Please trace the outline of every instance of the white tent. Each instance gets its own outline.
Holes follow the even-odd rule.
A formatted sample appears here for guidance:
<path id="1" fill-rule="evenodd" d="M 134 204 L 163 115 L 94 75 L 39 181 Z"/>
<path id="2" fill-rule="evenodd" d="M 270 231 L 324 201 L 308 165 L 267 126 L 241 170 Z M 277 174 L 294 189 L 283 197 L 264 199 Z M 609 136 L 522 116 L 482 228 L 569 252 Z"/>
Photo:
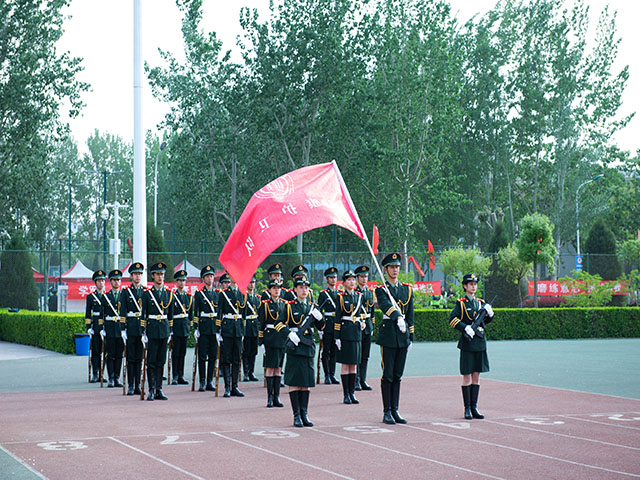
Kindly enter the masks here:
<path id="1" fill-rule="evenodd" d="M 80 282 L 92 281 L 93 271 L 87 268 L 79 259 L 72 267 L 61 275 L 62 282 L 75 282 L 82 281 Z"/>
<path id="2" fill-rule="evenodd" d="M 187 272 L 188 281 L 200 281 L 200 270 L 188 261 L 188 260 L 184 260 L 174 267 L 174 272 L 177 272 L 179 270 L 186 270 Z"/>

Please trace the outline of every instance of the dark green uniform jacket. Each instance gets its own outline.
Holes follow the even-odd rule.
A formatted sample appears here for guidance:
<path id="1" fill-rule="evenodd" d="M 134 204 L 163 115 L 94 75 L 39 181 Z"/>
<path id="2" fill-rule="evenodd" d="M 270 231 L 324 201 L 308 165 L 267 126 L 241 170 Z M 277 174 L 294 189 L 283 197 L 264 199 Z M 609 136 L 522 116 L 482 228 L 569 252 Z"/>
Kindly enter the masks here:
<path id="1" fill-rule="evenodd" d="M 292 355 L 308 357 L 315 357 L 315 344 L 313 334 L 313 328 L 308 328 L 305 334 L 299 330 L 305 322 L 306 317 L 314 306 L 313 302 L 301 302 L 297 299 L 288 303 L 287 319 L 286 324 L 290 331 L 294 331 L 301 339 L 297 347 L 291 349 L 287 347 L 287 354 Z M 322 319 L 318 321 L 313 319 L 312 324 L 317 330 L 322 331 L 325 327 L 325 321 Z"/>
<path id="2" fill-rule="evenodd" d="M 230 287 L 220 291 L 219 297 L 218 310 L 215 333 L 221 333 L 223 337 L 239 338 L 244 336 L 244 319 L 242 313 L 243 309 L 242 307 L 244 298 L 238 289 Z"/>
<path id="3" fill-rule="evenodd" d="M 339 299 L 338 308 L 336 315 L 334 330 L 334 335 L 336 340 L 361 341 L 361 322 L 364 322 L 362 316 L 364 312 L 363 297 L 361 293 L 355 291 L 351 293 L 339 292 Z"/>
<path id="4" fill-rule="evenodd" d="M 408 346 L 410 342 L 413 342 L 414 328 L 414 315 L 412 289 L 411 285 L 404 283 L 399 283 L 395 286 L 391 285 L 387 280 L 386 284 L 391 294 L 396 301 L 399 311 L 393 304 L 386 291 L 383 287 L 376 288 L 375 295 L 378 301 L 378 305 L 383 314 L 383 318 L 380 327 L 377 338 L 376 343 L 384 347 L 400 348 Z M 400 315 L 405 315 L 406 329 L 405 333 L 401 332 L 397 324 L 397 320 Z"/>
<path id="5" fill-rule="evenodd" d="M 85 322 L 87 329 L 93 328 L 95 334 L 102 330 L 104 318 L 104 306 L 105 302 L 102 294 L 95 291 L 87 295 L 86 302 Z"/>
<path id="6" fill-rule="evenodd" d="M 290 308 L 288 303 L 279 298 L 276 301 L 270 298 L 263 301 L 259 309 L 259 320 L 258 343 L 266 347 L 275 348 L 284 348 L 289 331 L 289 329 L 286 324 Z"/>
<path id="7" fill-rule="evenodd" d="M 174 300 L 171 305 L 173 317 L 173 326 L 172 331 L 175 336 L 186 337 L 190 335 L 190 328 L 193 318 L 193 296 L 185 289 L 183 293 L 181 293 L 177 290 L 173 292 Z"/>
<path id="8" fill-rule="evenodd" d="M 123 302 L 124 308 L 123 312 L 126 317 L 126 328 L 128 336 L 141 336 L 143 332 L 141 325 L 141 320 L 144 315 L 143 312 L 143 304 L 142 299 L 145 288 L 141 286 L 135 287 L 132 285 L 123 289 L 121 295 L 121 301 Z"/>
<path id="9" fill-rule="evenodd" d="M 450 326 L 461 332 L 460 338 L 458 342 L 458 348 L 464 351 L 486 351 L 486 339 L 475 336 L 470 340 L 465 337 L 464 332 L 465 327 L 472 324 L 474 318 L 484 301 L 480 299 L 472 299 L 466 296 L 457 300 L 456 304 L 451 313 L 449 319 Z M 486 318 L 485 323 L 489 323 L 490 319 Z"/>
<path id="10" fill-rule="evenodd" d="M 171 305 L 173 301 L 173 292 L 163 287 L 158 290 L 155 286 L 144 292 L 143 297 L 143 308 L 145 315 L 141 323 L 144 329 L 146 324 L 146 334 L 149 339 L 161 339 L 169 337 L 171 327 L 173 326 L 173 315 Z"/>
<path id="11" fill-rule="evenodd" d="M 194 328 L 198 328 L 201 335 L 213 335 L 215 332 L 215 326 L 217 314 L 216 308 L 217 309 L 219 293 L 218 289 L 208 289 L 204 286 L 203 289 L 197 291 L 194 296 L 194 305 L 193 320 Z"/>
<path id="12" fill-rule="evenodd" d="M 120 290 L 116 292 L 112 289 L 105 295 L 104 308 L 105 315 L 104 320 L 104 326 L 107 338 L 120 338 L 122 330 L 125 328 L 126 317 L 124 315 L 125 308 L 123 302 L 125 293 Z"/>
<path id="13" fill-rule="evenodd" d="M 322 309 L 324 313 L 325 325 L 325 333 L 333 333 L 336 320 L 336 311 L 339 302 L 338 297 L 338 290 L 328 288 L 321 291 L 318 297 L 318 305 L 323 305 Z"/>
<path id="14" fill-rule="evenodd" d="M 247 292 L 244 297 L 242 308 L 242 312 L 245 318 L 245 337 L 257 337 L 259 328 L 258 313 L 261 301 L 259 296 L 255 294 Z"/>
<path id="15" fill-rule="evenodd" d="M 372 333 L 374 328 L 375 320 L 374 311 L 375 299 L 374 292 L 367 287 L 361 288 L 358 285 L 355 289 L 363 295 L 363 307 L 364 305 L 363 317 L 366 324 L 365 328 L 362 332 L 364 335 Z"/>

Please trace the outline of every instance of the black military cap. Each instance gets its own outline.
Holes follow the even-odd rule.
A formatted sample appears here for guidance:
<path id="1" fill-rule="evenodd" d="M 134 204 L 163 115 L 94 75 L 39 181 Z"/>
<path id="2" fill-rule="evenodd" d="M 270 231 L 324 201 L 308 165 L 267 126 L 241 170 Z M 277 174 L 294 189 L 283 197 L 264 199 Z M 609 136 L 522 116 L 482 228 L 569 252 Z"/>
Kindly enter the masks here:
<path id="1" fill-rule="evenodd" d="M 304 265 L 299 265 L 295 266 L 290 275 L 294 278 L 297 276 L 302 275 L 308 276 L 309 274 L 308 270 L 307 269 Z"/>
<path id="2" fill-rule="evenodd" d="M 231 278 L 228 273 L 225 272 L 220 278 L 220 283 L 229 282 L 231 281 Z"/>
<path id="3" fill-rule="evenodd" d="M 256 282 L 256 278 L 254 274 L 252 277 L 253 278 L 251 278 L 249 283 L 254 283 Z"/>
<path id="4" fill-rule="evenodd" d="M 324 276 L 326 277 L 333 276 L 337 276 L 338 270 L 336 267 L 328 267 L 324 272 Z"/>
<path id="5" fill-rule="evenodd" d="M 143 273 L 144 271 L 144 266 L 143 264 L 139 262 L 135 262 L 130 265 L 128 269 L 128 273 L 130 274 L 135 273 Z"/>
<path id="6" fill-rule="evenodd" d="M 355 269 L 355 274 L 358 275 L 368 275 L 370 269 L 369 267 L 365 265 L 361 265 Z"/>
<path id="7" fill-rule="evenodd" d="M 273 274 L 278 273 L 282 274 L 281 264 L 277 263 L 272 265 L 267 269 L 267 274 Z"/>
<path id="8" fill-rule="evenodd" d="M 465 284 L 471 282 L 478 282 L 479 280 L 477 276 L 475 274 L 471 273 L 472 274 L 465 274 L 462 281 L 462 284 Z"/>
<path id="9" fill-rule="evenodd" d="M 108 277 L 110 279 L 121 279 L 122 277 L 122 271 L 116 269 L 109 272 Z"/>
<path id="10" fill-rule="evenodd" d="M 166 271 L 167 265 L 163 262 L 157 262 L 150 266 L 150 273 L 165 273 Z"/>
<path id="11" fill-rule="evenodd" d="M 186 280 L 188 276 L 188 274 L 186 270 L 182 269 L 174 273 L 174 279 L 177 280 Z"/>
<path id="12" fill-rule="evenodd" d="M 355 272 L 352 270 L 348 270 L 344 272 L 342 277 L 343 281 L 347 279 L 348 278 L 355 278 L 356 276 Z"/>
<path id="13" fill-rule="evenodd" d="M 293 282 L 294 283 L 294 287 L 296 287 L 300 285 L 305 285 L 309 286 L 310 284 L 305 274 L 296 277 L 295 278 Z"/>
<path id="14" fill-rule="evenodd" d="M 382 262 L 382 266 L 385 267 L 391 265 L 400 265 L 402 257 L 400 253 L 395 252 L 389 254 L 383 258 Z"/>
<path id="15" fill-rule="evenodd" d="M 282 283 L 280 280 L 276 279 L 270 279 L 268 283 L 268 288 L 270 288 L 277 287 L 282 288 Z"/>
<path id="16" fill-rule="evenodd" d="M 92 279 L 94 282 L 99 279 L 104 279 L 106 278 L 106 274 L 105 271 L 101 270 L 98 270 L 94 272 L 92 276 Z"/>
<path id="17" fill-rule="evenodd" d="M 200 274 L 201 278 L 204 278 L 204 276 L 209 274 L 213 275 L 215 272 L 214 268 L 211 265 L 207 264 L 201 269 Z"/>

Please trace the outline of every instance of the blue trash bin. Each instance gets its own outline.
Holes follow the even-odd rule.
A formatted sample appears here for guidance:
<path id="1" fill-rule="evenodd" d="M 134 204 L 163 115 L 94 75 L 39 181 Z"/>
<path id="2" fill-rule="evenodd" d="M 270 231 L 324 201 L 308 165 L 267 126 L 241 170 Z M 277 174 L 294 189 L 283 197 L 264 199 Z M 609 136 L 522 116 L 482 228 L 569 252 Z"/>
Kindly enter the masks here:
<path id="1" fill-rule="evenodd" d="M 74 336 L 75 339 L 76 353 L 77 356 L 89 356 L 90 338 L 89 334 L 83 333 L 75 333 Z"/>

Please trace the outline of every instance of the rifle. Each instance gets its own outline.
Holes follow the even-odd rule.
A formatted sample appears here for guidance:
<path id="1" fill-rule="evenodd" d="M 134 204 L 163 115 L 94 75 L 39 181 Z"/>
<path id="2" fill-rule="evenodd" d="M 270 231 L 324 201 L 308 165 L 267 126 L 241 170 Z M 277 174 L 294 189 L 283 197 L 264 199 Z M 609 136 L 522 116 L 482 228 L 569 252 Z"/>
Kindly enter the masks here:
<path id="1" fill-rule="evenodd" d="M 127 359 L 127 348 L 126 343 L 125 341 L 124 350 L 124 362 L 123 367 L 124 365 L 123 374 L 123 396 L 126 395 L 127 377 L 127 368 L 128 364 Z"/>
<path id="2" fill-rule="evenodd" d="M 147 346 L 145 342 L 143 350 L 143 360 L 141 386 L 140 400 L 144 400 L 145 390 L 146 369 L 147 363 Z"/>
<path id="3" fill-rule="evenodd" d="M 323 351 L 323 339 L 321 338 L 319 342 L 319 349 L 317 363 L 316 369 L 317 368 L 316 380 L 316 384 L 320 384 L 320 375 L 321 359 Z"/>
<path id="4" fill-rule="evenodd" d="M 221 347 L 219 343 L 217 348 L 216 367 L 216 372 L 215 393 L 215 397 L 218 397 L 219 385 L 219 377 L 220 363 Z"/>
<path id="5" fill-rule="evenodd" d="M 310 346 L 315 344 L 313 340 L 307 340 L 304 336 L 307 331 L 312 327 L 314 318 L 311 315 L 311 313 L 315 307 L 312 303 L 311 308 L 305 318 L 301 323 L 301 326 L 298 331 L 298 335 L 300 339 L 300 343 Z M 292 350 L 298 347 L 288 338 L 286 345 L 286 347 Z M 319 310 L 323 308 L 324 304 L 328 301 L 329 296 L 318 308 Z"/>
<path id="6" fill-rule="evenodd" d="M 91 361 L 92 355 L 92 351 L 93 335 L 91 335 L 90 338 L 89 354 L 88 359 L 88 382 L 91 383 L 91 375 L 92 365 Z"/>
<path id="7" fill-rule="evenodd" d="M 170 384 L 172 380 L 171 373 L 172 354 L 173 344 L 173 338 L 172 336 L 168 346 L 168 370 L 167 383 Z"/>
<path id="8" fill-rule="evenodd" d="M 192 378 L 191 391 L 195 391 L 195 382 L 197 365 L 198 351 L 198 339 L 196 339 L 196 340 L 193 363 L 192 374 Z"/>
<path id="9" fill-rule="evenodd" d="M 101 346 L 101 355 L 100 376 L 100 387 L 103 388 L 103 382 L 104 362 L 104 351 L 106 336 L 102 339 Z"/>
<path id="10" fill-rule="evenodd" d="M 482 307 L 477 313 L 471 325 L 471 327 L 479 338 L 484 338 L 484 320 L 488 312 Z M 471 341 L 471 337 L 465 332 L 464 334 L 467 339 Z M 497 294 L 490 303 L 491 305 L 497 297 Z"/>

